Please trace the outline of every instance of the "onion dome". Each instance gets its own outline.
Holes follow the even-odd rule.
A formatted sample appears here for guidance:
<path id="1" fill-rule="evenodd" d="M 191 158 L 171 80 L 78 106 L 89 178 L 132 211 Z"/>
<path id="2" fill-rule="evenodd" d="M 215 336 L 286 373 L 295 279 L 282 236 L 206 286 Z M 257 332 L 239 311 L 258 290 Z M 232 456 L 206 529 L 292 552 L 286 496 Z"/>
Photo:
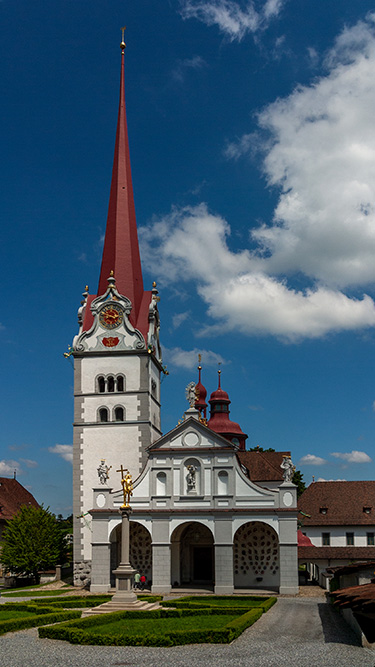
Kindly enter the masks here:
<path id="1" fill-rule="evenodd" d="M 245 451 L 245 442 L 248 436 L 244 433 L 238 423 L 234 422 L 229 419 L 229 405 L 231 402 L 227 393 L 221 387 L 221 372 L 219 369 L 218 374 L 218 389 L 212 393 L 209 400 L 210 406 L 210 418 L 207 425 L 215 432 L 227 439 L 240 449 Z"/>
<path id="2" fill-rule="evenodd" d="M 201 372 L 202 368 L 200 363 L 198 367 L 199 377 L 198 382 L 196 385 L 196 393 L 197 399 L 195 403 L 195 407 L 200 413 L 203 418 L 206 419 L 206 411 L 208 406 L 205 400 L 207 395 L 207 391 L 203 385 L 201 381 Z"/>

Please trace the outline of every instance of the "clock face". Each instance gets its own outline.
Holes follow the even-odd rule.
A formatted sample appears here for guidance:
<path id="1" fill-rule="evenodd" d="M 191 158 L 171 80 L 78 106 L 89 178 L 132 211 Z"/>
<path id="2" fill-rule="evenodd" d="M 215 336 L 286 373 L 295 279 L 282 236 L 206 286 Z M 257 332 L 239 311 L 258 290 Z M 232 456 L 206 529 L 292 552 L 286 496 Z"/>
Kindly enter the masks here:
<path id="1" fill-rule="evenodd" d="M 102 309 L 99 316 L 99 320 L 102 325 L 103 326 L 108 329 L 113 329 L 119 326 L 123 320 L 123 313 L 121 309 L 117 306 L 113 305 L 108 305 Z"/>

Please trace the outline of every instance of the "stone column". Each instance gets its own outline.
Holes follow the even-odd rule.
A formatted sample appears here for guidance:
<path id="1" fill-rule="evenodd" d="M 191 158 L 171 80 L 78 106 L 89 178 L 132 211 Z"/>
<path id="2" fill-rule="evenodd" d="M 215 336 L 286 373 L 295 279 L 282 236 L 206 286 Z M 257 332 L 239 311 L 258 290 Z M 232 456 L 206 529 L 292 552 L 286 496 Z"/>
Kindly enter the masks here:
<path id="1" fill-rule="evenodd" d="M 223 518 L 215 518 L 215 542 L 214 546 L 215 564 L 215 583 L 214 592 L 218 595 L 229 595 L 233 594 L 234 588 L 233 559 L 232 519 L 232 516 Z"/>
<path id="2" fill-rule="evenodd" d="M 121 562 L 117 569 L 113 571 L 116 578 L 116 592 L 112 599 L 113 602 L 125 604 L 133 603 L 137 601 L 137 597 L 132 588 L 132 579 L 136 571 L 131 567 L 129 559 L 129 519 L 131 511 L 131 507 L 122 507 L 120 510 L 122 517 L 121 557 Z"/>
<path id="3" fill-rule="evenodd" d="M 280 583 L 279 590 L 280 594 L 284 594 L 293 595 L 298 594 L 299 590 L 298 573 L 298 556 L 297 533 L 297 517 L 279 517 L 280 537 L 279 549 Z"/>
<path id="4" fill-rule="evenodd" d="M 168 594 L 171 589 L 171 547 L 169 533 L 169 520 L 165 518 L 154 518 L 152 525 L 152 592 L 158 594 Z"/>

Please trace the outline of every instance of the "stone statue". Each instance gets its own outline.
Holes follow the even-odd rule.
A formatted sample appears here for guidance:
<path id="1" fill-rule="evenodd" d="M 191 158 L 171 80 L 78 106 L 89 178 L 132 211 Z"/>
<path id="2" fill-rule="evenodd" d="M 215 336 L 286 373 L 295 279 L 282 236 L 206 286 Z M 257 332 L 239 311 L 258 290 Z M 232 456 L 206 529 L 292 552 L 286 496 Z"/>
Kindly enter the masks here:
<path id="1" fill-rule="evenodd" d="M 109 478 L 109 472 L 112 467 L 113 466 L 108 467 L 105 463 L 105 459 L 101 459 L 100 465 L 98 466 L 97 470 L 99 478 L 101 484 L 106 484 L 106 483 Z"/>
<path id="2" fill-rule="evenodd" d="M 196 490 L 196 469 L 194 465 L 188 465 L 187 468 L 188 472 L 186 477 L 187 485 L 187 489 L 188 493 L 191 492 L 195 492 Z"/>
<path id="3" fill-rule="evenodd" d="M 282 462 L 280 466 L 283 470 L 283 477 L 285 482 L 292 482 L 292 479 L 296 468 L 292 462 L 291 457 L 289 456 L 284 456 Z"/>
<path id="4" fill-rule="evenodd" d="M 186 390 L 186 398 L 191 408 L 195 408 L 195 403 L 197 399 L 196 390 L 196 383 L 192 382 L 191 382 L 187 385 Z"/>

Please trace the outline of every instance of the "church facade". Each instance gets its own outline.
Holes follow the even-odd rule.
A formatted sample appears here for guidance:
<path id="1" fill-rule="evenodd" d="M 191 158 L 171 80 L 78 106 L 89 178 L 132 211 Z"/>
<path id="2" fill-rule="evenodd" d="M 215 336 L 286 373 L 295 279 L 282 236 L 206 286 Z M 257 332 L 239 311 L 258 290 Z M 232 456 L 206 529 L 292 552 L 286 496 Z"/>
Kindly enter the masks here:
<path id="1" fill-rule="evenodd" d="M 201 382 L 201 367 L 198 383 L 190 387 L 190 405 L 181 424 L 163 436 L 160 427 L 160 381 L 163 368 L 159 334 L 158 292 L 154 283 L 150 291 L 144 291 L 138 243 L 130 165 L 124 89 L 124 45 L 122 41 L 120 98 L 111 189 L 102 264 L 97 293 L 91 295 L 86 287 L 78 313 L 79 331 L 72 344 L 75 371 L 74 384 L 73 504 L 74 522 L 74 578 L 77 585 L 91 583 L 91 591 L 108 591 L 114 583 L 112 571 L 119 565 L 122 493 L 110 486 L 109 481 L 117 478 L 115 471 L 124 462 L 134 479 L 130 533 L 131 564 L 152 582 L 152 592 L 168 593 L 174 586 L 209 584 L 217 594 L 230 594 L 237 588 L 268 588 L 291 594 L 298 592 L 296 487 L 291 482 L 293 467 L 288 452 L 265 453 L 245 452 L 246 437 L 239 425 L 229 419 L 229 396 L 220 386 L 210 396 L 210 419 L 206 417 L 206 391 Z"/>

